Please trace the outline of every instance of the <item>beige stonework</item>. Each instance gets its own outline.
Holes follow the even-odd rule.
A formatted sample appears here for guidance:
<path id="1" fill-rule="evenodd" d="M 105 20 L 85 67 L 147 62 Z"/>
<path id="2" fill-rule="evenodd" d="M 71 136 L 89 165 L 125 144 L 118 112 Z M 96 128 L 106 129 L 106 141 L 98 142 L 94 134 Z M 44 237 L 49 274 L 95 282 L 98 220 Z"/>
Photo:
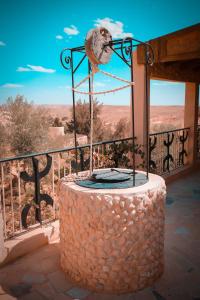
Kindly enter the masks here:
<path id="1" fill-rule="evenodd" d="M 97 291 L 122 293 L 139 290 L 152 284 L 162 275 L 164 268 L 164 208 L 166 189 L 164 180 L 157 175 L 149 174 L 149 182 L 139 187 L 126 189 L 101 190 L 85 188 L 79 186 L 72 182 L 67 182 L 63 178 L 60 187 L 59 197 L 60 201 L 60 221 L 61 265 L 65 273 L 75 282 L 81 286 Z"/>

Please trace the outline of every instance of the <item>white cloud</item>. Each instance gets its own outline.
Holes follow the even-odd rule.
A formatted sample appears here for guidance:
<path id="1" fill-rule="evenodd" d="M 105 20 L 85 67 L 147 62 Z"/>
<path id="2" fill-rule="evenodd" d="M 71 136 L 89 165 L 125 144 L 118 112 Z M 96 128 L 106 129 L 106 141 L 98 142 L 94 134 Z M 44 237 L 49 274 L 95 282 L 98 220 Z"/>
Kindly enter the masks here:
<path id="1" fill-rule="evenodd" d="M 6 44 L 2 41 L 0 41 L 0 46 L 6 46 Z"/>
<path id="2" fill-rule="evenodd" d="M 63 36 L 61 35 L 56 35 L 56 39 L 61 40 L 63 39 Z"/>
<path id="3" fill-rule="evenodd" d="M 36 66 L 27 64 L 27 67 L 19 67 L 17 68 L 17 72 L 35 72 L 48 73 L 52 73 L 56 72 L 56 70 L 42 67 L 43 66 Z"/>
<path id="4" fill-rule="evenodd" d="M 104 27 L 109 30 L 113 38 L 118 38 L 133 37 L 133 35 L 132 33 L 128 33 L 124 32 L 124 24 L 122 22 L 118 21 L 114 21 L 113 19 L 107 17 L 103 19 L 99 19 L 95 20 L 95 24 L 93 24 L 97 27 Z"/>
<path id="5" fill-rule="evenodd" d="M 69 26 L 71 27 L 66 27 L 64 28 L 64 32 L 68 35 L 78 35 L 79 33 L 79 32 L 76 26 L 72 25 Z"/>
<path id="6" fill-rule="evenodd" d="M 30 68 L 24 67 L 18 67 L 17 70 L 17 72 L 27 72 L 31 71 Z"/>
<path id="7" fill-rule="evenodd" d="M 7 88 L 19 88 L 24 86 L 20 84 L 7 83 L 3 85 L 0 87 Z"/>

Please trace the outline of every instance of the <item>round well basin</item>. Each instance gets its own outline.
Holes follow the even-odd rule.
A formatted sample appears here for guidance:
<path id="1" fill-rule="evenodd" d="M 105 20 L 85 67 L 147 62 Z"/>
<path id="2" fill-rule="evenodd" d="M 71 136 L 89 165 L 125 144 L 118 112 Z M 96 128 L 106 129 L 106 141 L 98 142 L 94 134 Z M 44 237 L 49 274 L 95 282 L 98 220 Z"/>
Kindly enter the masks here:
<path id="1" fill-rule="evenodd" d="M 60 185 L 59 200 L 60 198 L 60 233 L 61 255 L 61 267 L 71 280 L 83 287 L 100 292 L 124 293 L 141 289 L 151 285 L 162 275 L 164 268 L 164 209 L 166 189 L 164 180 L 159 175 L 149 174 L 149 181 L 143 185 L 137 187 L 124 189 L 93 189 L 82 187 L 73 182 L 68 182 L 63 178 Z"/>

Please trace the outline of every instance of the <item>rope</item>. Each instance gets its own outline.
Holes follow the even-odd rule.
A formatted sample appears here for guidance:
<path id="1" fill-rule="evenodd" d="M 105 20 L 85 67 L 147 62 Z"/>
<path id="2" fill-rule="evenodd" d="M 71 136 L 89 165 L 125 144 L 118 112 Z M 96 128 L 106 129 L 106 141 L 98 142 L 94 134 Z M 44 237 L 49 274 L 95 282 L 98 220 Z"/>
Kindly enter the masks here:
<path id="1" fill-rule="evenodd" d="M 134 82 L 129 81 L 125 79 L 123 79 L 117 76 L 112 74 L 105 71 L 103 71 L 99 69 L 99 72 L 103 74 L 113 78 L 120 81 L 127 83 L 131 84 L 129 85 L 134 85 Z"/>
<path id="2" fill-rule="evenodd" d="M 81 85 L 86 81 L 87 81 L 87 78 L 88 80 L 91 76 L 91 74 L 90 74 L 87 76 L 81 81 L 77 84 L 73 90 L 77 88 Z"/>
<path id="3" fill-rule="evenodd" d="M 123 79 L 117 76 L 112 74 L 105 71 L 103 71 L 97 68 L 97 66 L 93 66 L 92 69 L 92 73 L 87 76 L 75 86 L 72 90 L 77 93 L 87 95 L 98 95 L 115 92 L 126 88 L 135 84 L 134 82 L 129 81 L 125 79 Z M 128 83 L 129 84 L 118 88 L 98 92 L 94 92 L 92 88 L 92 91 L 90 92 L 86 92 L 77 90 L 78 87 L 80 86 L 91 77 L 93 77 L 96 72 L 98 72 L 98 71 L 103 74 L 112 78 L 113 78 L 122 82 Z"/>
<path id="4" fill-rule="evenodd" d="M 98 66 L 93 66 L 92 64 L 92 73 L 91 73 L 88 75 L 73 88 L 75 89 L 81 85 L 94 74 L 98 72 L 100 70 L 96 67 Z"/>
<path id="5" fill-rule="evenodd" d="M 130 84 L 117 88 L 109 90 L 97 92 L 86 92 L 77 90 L 73 88 L 72 89 L 73 91 L 79 94 L 90 95 L 97 95 L 109 93 L 115 92 L 126 88 L 130 86 L 130 85 L 134 85 L 134 83 Z"/>
<path id="6" fill-rule="evenodd" d="M 91 111 L 90 118 L 91 122 L 90 135 L 90 176 L 92 175 L 93 167 L 93 121 L 93 106 L 94 102 L 93 99 L 93 95 L 98 95 L 102 94 L 111 93 L 124 89 L 135 84 L 135 83 L 121 78 L 115 75 L 113 75 L 110 73 L 100 70 L 99 70 L 97 65 L 92 65 L 92 72 L 82 80 L 74 87 L 76 88 L 72 88 L 73 91 L 80 94 L 89 95 L 91 96 Z M 97 92 L 94 92 L 94 74 L 98 72 L 98 71 L 107 76 L 111 77 L 115 79 L 124 82 L 129 84 L 113 89 L 104 91 Z M 91 78 L 91 92 L 86 92 L 77 90 L 77 88 L 90 78 Z"/>

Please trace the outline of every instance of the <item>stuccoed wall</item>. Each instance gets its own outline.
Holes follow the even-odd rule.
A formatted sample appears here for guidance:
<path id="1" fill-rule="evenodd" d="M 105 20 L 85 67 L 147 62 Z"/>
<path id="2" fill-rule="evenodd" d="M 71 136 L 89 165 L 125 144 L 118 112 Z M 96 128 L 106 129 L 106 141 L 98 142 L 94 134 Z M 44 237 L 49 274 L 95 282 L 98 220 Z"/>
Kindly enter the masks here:
<path id="1" fill-rule="evenodd" d="M 75 282 L 84 287 L 97 291 L 121 293 L 141 289 L 152 284 L 162 275 L 164 267 L 164 208 L 166 189 L 164 181 L 162 178 L 156 175 L 150 174 L 150 179 L 148 183 L 142 186 L 134 188 L 117 190 L 96 190 L 83 188 L 73 183 L 68 183 L 63 180 L 60 186 L 60 220 L 61 266 L 65 273 Z"/>

